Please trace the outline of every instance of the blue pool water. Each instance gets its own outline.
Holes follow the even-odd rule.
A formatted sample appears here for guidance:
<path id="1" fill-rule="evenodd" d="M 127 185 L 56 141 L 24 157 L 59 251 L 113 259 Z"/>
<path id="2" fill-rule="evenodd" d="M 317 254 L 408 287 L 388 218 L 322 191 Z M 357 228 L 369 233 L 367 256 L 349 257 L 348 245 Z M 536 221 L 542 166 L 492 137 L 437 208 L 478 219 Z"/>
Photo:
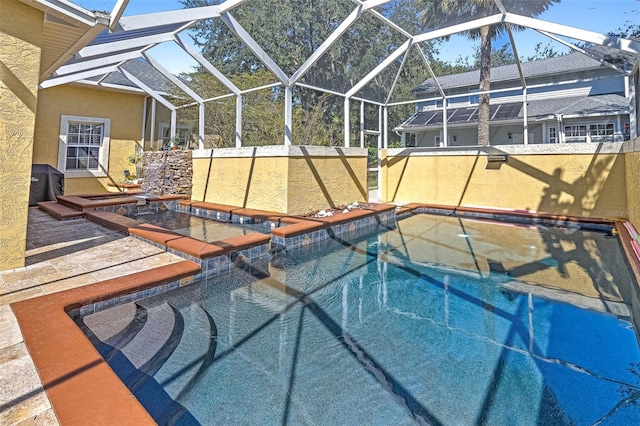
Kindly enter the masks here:
<path id="1" fill-rule="evenodd" d="M 631 318 L 631 305 L 638 299 L 631 287 L 633 283 L 616 238 L 599 231 L 509 225 L 438 216 L 417 215 L 398 222 L 397 229 L 353 241 L 338 240 L 279 256 L 246 272 L 240 270 L 158 296 L 123 305 L 84 317 L 79 323 L 111 366 L 160 424 L 300 424 L 569 425 L 631 425 L 640 424 L 640 351 Z"/>
<path id="2" fill-rule="evenodd" d="M 271 227 L 266 223 L 245 223 L 241 224 L 227 221 L 221 221 L 210 218 L 204 218 L 191 215 L 186 213 L 169 210 L 147 212 L 131 216 L 137 220 L 159 226 L 189 237 L 208 242 L 213 242 L 251 233 L 270 233 Z"/>

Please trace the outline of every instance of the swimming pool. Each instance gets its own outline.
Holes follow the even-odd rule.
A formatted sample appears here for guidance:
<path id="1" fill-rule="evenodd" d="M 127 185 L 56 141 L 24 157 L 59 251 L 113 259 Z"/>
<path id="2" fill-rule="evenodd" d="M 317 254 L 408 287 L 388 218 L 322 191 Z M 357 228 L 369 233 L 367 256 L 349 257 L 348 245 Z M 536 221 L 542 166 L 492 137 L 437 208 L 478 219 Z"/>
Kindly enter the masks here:
<path id="1" fill-rule="evenodd" d="M 256 275 L 240 270 L 158 296 L 95 313 L 80 321 L 93 343 L 158 423 L 195 424 L 559 424 L 635 424 L 640 416 L 637 400 L 640 394 L 640 353 L 630 314 L 633 281 L 615 238 L 603 231 L 508 224 L 420 214 L 398 222 L 397 229 L 351 241 L 336 239 L 271 259 L 268 271 Z"/>
<path id="2" fill-rule="evenodd" d="M 266 234 L 270 233 L 271 227 L 268 223 L 251 223 L 248 219 L 242 223 L 218 220 L 214 218 L 205 218 L 196 216 L 186 213 L 173 210 L 153 210 L 142 213 L 130 214 L 126 216 L 134 218 L 142 222 L 153 224 L 186 236 L 207 242 L 214 242 L 250 233 L 261 233 Z"/>

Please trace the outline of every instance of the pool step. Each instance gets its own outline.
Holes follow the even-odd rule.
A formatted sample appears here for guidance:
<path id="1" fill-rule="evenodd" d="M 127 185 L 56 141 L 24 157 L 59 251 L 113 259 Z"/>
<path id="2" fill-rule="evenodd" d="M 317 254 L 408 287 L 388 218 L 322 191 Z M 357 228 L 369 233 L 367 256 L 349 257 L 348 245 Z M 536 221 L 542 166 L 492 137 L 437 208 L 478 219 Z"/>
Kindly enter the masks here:
<path id="1" fill-rule="evenodd" d="M 147 311 L 147 319 L 140 331 L 124 346 L 117 352 L 123 356 L 107 359 L 124 382 L 130 389 L 138 384 L 155 368 L 168 357 L 167 350 L 171 350 L 182 331 L 182 324 L 175 312 L 167 303 L 154 304 L 152 300 L 144 300 L 137 301 L 141 308 Z"/>
<path id="2" fill-rule="evenodd" d="M 217 337 L 217 332 L 215 324 L 212 319 L 201 306 L 190 301 L 180 301 L 172 300 L 171 305 L 180 312 L 185 322 L 185 331 L 179 344 L 171 356 L 153 376 L 154 382 L 160 384 L 168 395 L 175 401 L 179 401 L 181 396 L 197 381 L 200 372 L 207 368 L 211 363 L 215 354 Z M 188 411 L 178 404 L 167 408 L 160 416 L 153 416 L 161 424 L 171 423 L 172 419 L 181 417 L 190 418 Z M 145 392 L 142 388 L 139 392 Z"/>
<path id="3" fill-rule="evenodd" d="M 81 326 L 103 358 L 109 362 L 112 358 L 138 334 L 145 324 L 147 320 L 147 310 L 133 303 L 127 303 L 84 317 L 79 324 Z"/>

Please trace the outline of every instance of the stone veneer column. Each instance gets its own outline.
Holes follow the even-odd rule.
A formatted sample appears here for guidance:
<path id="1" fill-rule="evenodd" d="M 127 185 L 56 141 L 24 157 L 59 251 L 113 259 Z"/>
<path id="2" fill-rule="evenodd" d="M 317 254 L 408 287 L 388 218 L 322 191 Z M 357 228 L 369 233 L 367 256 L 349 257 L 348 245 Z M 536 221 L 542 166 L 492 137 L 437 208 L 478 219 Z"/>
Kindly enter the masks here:
<path id="1" fill-rule="evenodd" d="M 43 13 L 17 0 L 0 0 L 0 7 L 0 250 L 0 271 L 24 266 L 33 144 L 39 79 L 43 18 Z"/>
<path id="2" fill-rule="evenodd" d="M 166 195 L 184 195 L 190 198 L 192 190 L 193 166 L 191 151 L 176 150 L 174 151 L 148 151 L 143 153 L 142 162 L 143 181 L 142 185 L 142 189 L 145 193 L 157 196 Z"/>

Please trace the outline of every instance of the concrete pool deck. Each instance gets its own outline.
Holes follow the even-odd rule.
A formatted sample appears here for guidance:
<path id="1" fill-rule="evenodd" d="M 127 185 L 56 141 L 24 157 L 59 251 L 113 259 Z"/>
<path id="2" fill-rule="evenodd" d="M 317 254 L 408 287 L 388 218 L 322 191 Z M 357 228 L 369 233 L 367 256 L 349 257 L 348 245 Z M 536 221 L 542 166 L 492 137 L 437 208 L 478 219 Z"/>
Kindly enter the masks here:
<path id="1" fill-rule="evenodd" d="M 125 275 L 183 261 L 180 257 L 138 240 L 84 219 L 76 219 L 68 221 L 59 221 L 33 206 L 29 211 L 29 216 L 26 247 L 26 267 L 0 272 L 0 356 L 0 424 L 41 425 L 59 425 L 26 346 L 16 319 L 9 305 L 11 303 L 86 285 Z"/>

